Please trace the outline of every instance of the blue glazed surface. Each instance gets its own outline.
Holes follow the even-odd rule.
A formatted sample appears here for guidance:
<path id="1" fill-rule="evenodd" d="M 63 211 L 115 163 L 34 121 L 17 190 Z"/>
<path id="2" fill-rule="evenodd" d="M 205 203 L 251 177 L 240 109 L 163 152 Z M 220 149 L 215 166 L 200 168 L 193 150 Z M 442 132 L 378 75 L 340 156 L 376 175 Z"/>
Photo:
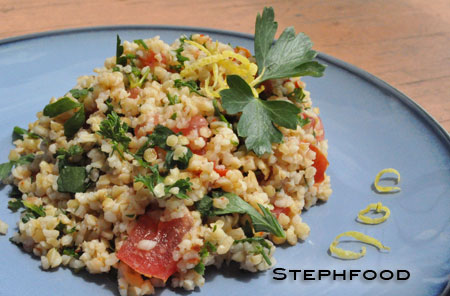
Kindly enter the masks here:
<path id="1" fill-rule="evenodd" d="M 239 271 L 235 265 L 217 272 L 214 267 L 207 268 L 206 285 L 192 293 L 204 295 L 288 295 L 439 295 L 443 293 L 450 274 L 450 144 L 449 135 L 422 110 L 402 94 L 370 75 L 331 57 L 322 54 L 320 58 L 328 65 L 325 76 L 319 79 L 305 78 L 315 106 L 319 106 L 329 144 L 329 156 L 330 166 L 327 172 L 331 177 L 333 193 L 328 202 L 303 213 L 303 220 L 311 226 L 311 235 L 307 240 L 292 247 L 281 247 L 276 250 L 277 267 L 288 269 L 315 270 L 324 269 L 341 271 L 354 269 L 375 271 L 405 269 L 411 273 L 408 281 L 394 281 L 349 279 L 293 280 L 292 272 L 288 280 L 274 281 L 272 271 L 254 274 Z M 204 32 L 223 42 L 253 48 L 252 38 L 246 35 L 207 29 L 135 26 L 84 29 L 37 35 L 0 41 L 0 162 L 5 162 L 11 147 L 11 133 L 14 126 L 26 127 L 52 96 L 61 96 L 75 85 L 77 76 L 92 74 L 92 68 L 103 66 L 104 58 L 115 55 L 115 34 L 119 33 L 123 41 L 160 35 L 165 42 L 171 42 L 182 34 L 188 35 L 194 32 Z M 18 216 L 7 209 L 9 187 L 2 187 L 0 193 L 0 219 L 11 225 L 8 234 L 0 237 L 0 295 L 118 295 L 114 275 L 91 275 L 84 272 L 76 274 L 64 268 L 48 272 L 41 271 L 39 258 L 31 256 L 7 240 L 14 231 Z M 376 237 L 392 250 L 385 254 L 368 245 L 366 256 L 359 260 L 345 261 L 330 257 L 327 251 L 329 245 L 336 235 L 347 230 L 355 230 Z M 401 173 L 401 193 L 377 195 L 371 188 L 374 177 L 380 169 L 394 167 Z M 391 219 L 377 226 L 363 225 L 355 222 L 356 213 L 368 205 L 380 201 L 391 209 Z M 190 294 L 180 290 L 158 290 L 159 295 Z M 361 244 L 347 243 L 342 245 L 357 252 Z"/>

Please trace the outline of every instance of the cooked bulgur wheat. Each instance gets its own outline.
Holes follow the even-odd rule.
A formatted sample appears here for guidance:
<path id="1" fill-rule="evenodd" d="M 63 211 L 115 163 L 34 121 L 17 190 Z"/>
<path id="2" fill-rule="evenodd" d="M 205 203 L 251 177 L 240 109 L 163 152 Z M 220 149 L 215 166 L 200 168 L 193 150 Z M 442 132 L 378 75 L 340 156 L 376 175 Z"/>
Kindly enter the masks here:
<path id="1" fill-rule="evenodd" d="M 303 118 L 309 119 L 304 126 L 298 125 L 295 130 L 278 127 L 283 135 L 283 142 L 271 144 L 273 152 L 258 156 L 247 149 L 233 126 L 219 120 L 213 104 L 214 97 L 220 102 L 218 92 L 226 86 L 225 75 L 231 74 L 248 61 L 250 65 L 245 69 L 254 74 L 254 59 L 238 48 L 212 40 L 207 36 L 196 34 L 183 44 L 182 55 L 188 59 L 184 63 L 185 69 L 212 54 L 234 53 L 241 56 L 242 60 L 234 56 L 227 58 L 225 63 L 208 63 L 186 72 L 174 71 L 172 66 L 177 64 L 176 50 L 180 48 L 180 39 L 169 46 L 158 37 L 143 40 L 147 49 L 137 42 L 123 42 L 124 55 L 135 56 L 135 66 L 148 74 L 139 87 L 130 88 L 133 66 L 116 64 L 116 57 L 107 58 L 103 67 L 94 69 L 96 75 L 80 76 L 74 89 L 84 91 L 82 102 L 86 112 L 86 122 L 72 138 L 65 136 L 64 124 L 75 112 L 69 111 L 54 117 L 44 116 L 43 112 L 37 112 L 37 121 L 29 125 L 29 131 L 40 137 L 24 134 L 22 139 L 14 141 L 15 148 L 10 153 L 9 158 L 12 162 L 27 154 L 35 154 L 31 163 L 16 166 L 5 182 L 17 186 L 21 193 L 21 199 L 37 207 L 42 206 L 46 214 L 20 220 L 13 241 L 40 258 L 43 269 L 52 269 L 61 265 L 76 269 L 85 268 L 91 273 L 103 273 L 118 269 L 118 284 L 121 295 L 146 295 L 154 293 L 154 287 L 164 287 L 166 283 L 160 278 L 141 275 L 117 258 L 117 254 L 142 215 L 156 215 L 161 223 L 169 223 L 189 216 L 189 226 L 171 256 L 177 267 L 167 284 L 191 290 L 204 284 L 203 272 L 197 270 L 199 264 L 221 266 L 224 261 L 237 261 L 241 268 L 253 272 L 266 270 L 276 264 L 274 244 L 295 243 L 308 237 L 310 229 L 300 216 L 302 210 L 309 208 L 320 200 L 326 201 L 331 193 L 329 176 L 320 182 L 315 182 L 316 169 L 313 165 L 317 154 L 311 147 L 315 146 L 323 155 L 327 156 L 327 142 L 324 138 L 318 108 L 313 108 L 309 93 L 300 78 L 271 80 L 269 100 L 289 101 L 302 109 Z M 241 213 L 202 217 L 195 204 L 214 189 L 235 194 L 259 211 L 258 203 L 272 211 L 285 233 L 285 237 L 278 237 L 266 232 L 256 232 L 254 237 L 261 237 L 268 247 L 257 253 L 258 240 L 247 240 L 245 226 L 249 216 Z M 142 161 L 152 166 L 157 165 L 164 178 L 151 190 L 135 179 L 138 175 L 147 176 L 152 173 L 133 156 L 145 144 L 158 124 L 177 132 L 167 137 L 165 144 L 174 152 L 174 161 L 184 158 L 189 148 L 193 153 L 186 168 L 165 169 L 165 151 L 159 147 L 148 147 L 142 154 Z M 82 148 L 83 154 L 76 156 L 85 160 L 69 158 L 71 162 L 84 161 L 89 183 L 86 192 L 66 193 L 58 191 L 59 166 L 58 151 L 67 150 L 76 145 Z M 116 148 L 112 141 L 99 133 L 102 123 L 111 112 L 110 106 L 130 128 L 125 135 L 131 139 L 127 149 Z M 172 186 L 175 182 L 188 178 L 191 185 L 186 198 L 175 197 L 182 189 Z M 157 246 L 158 241 L 143 238 L 136 247 L 143 252 L 152 252 Z M 212 197 L 212 206 L 216 209 L 226 209 L 230 199 L 220 194 Z M 193 92 L 187 86 L 177 87 L 173 84 L 177 81 L 198 81 L 199 93 Z M 300 103 L 287 97 L 298 88 L 306 95 Z M 78 103 L 76 92 L 69 92 L 65 96 Z M 0 220 L 0 232 L 5 233 L 8 227 Z M 201 127 L 192 124 L 192 120 L 200 121 Z M 56 102 L 59 98 L 51 98 L 50 103 Z M 151 59 L 146 55 L 153 52 Z"/>

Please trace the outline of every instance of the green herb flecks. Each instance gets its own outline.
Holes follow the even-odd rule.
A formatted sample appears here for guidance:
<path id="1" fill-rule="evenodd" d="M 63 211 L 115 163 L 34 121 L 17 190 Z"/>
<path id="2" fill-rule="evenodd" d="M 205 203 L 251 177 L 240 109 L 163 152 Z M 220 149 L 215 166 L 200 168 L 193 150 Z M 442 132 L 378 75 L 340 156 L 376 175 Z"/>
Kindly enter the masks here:
<path id="1" fill-rule="evenodd" d="M 148 50 L 148 47 L 145 42 L 141 39 L 136 39 L 138 40 L 134 40 L 134 44 L 135 43 L 141 46 L 145 49 Z"/>
<path id="2" fill-rule="evenodd" d="M 212 198 L 208 196 L 204 196 L 204 198 L 195 204 L 197 210 L 201 213 L 203 217 L 208 216 L 215 216 L 236 213 L 249 215 L 252 221 L 253 228 L 257 231 L 269 232 L 279 237 L 286 237 L 283 229 L 277 220 L 267 208 L 259 204 L 258 206 L 262 213 L 261 215 L 255 208 L 238 196 L 232 193 L 221 193 L 213 194 L 213 197 L 221 196 L 225 196 L 229 201 L 225 209 L 216 209 L 213 207 Z"/>
<path id="3" fill-rule="evenodd" d="M 86 119 L 85 118 L 84 104 L 76 102 L 71 99 L 67 97 L 63 97 L 63 98 L 55 102 L 56 103 L 49 104 L 44 108 L 43 115 L 51 117 L 55 117 L 61 114 L 74 109 L 79 108 L 72 117 L 67 120 L 64 124 L 64 132 L 65 136 L 69 138 L 73 137 L 76 133 L 84 124 Z"/>
<path id="4" fill-rule="evenodd" d="M 304 93 L 302 88 L 296 88 L 295 90 L 288 94 L 287 95 L 288 98 L 298 103 L 303 103 L 304 98 L 306 97 Z"/>
<path id="5" fill-rule="evenodd" d="M 21 156 L 18 160 L 14 160 L 4 163 L 0 164 L 0 181 L 2 181 L 10 175 L 11 173 L 12 168 L 18 165 L 23 165 L 31 163 L 34 159 L 34 154 L 28 154 Z"/>
<path id="6" fill-rule="evenodd" d="M 135 183 L 139 182 L 144 184 L 149 190 L 153 194 L 158 197 L 164 197 L 168 196 L 173 195 L 180 199 L 187 199 L 190 197 L 186 194 L 191 190 L 192 183 L 189 180 L 189 178 L 177 180 L 174 184 L 168 185 L 164 185 L 164 177 L 161 176 L 157 165 L 149 167 L 152 173 L 153 174 L 144 176 L 143 175 L 139 175 L 135 177 Z M 160 192 L 155 192 L 155 189 L 158 184 L 163 184 L 164 188 L 164 194 L 158 193 Z M 178 188 L 175 190 L 171 189 Z"/>
<path id="7" fill-rule="evenodd" d="M 72 89 L 69 91 L 75 99 L 79 100 L 81 102 L 89 93 L 93 91 L 93 88 L 85 88 L 83 89 Z"/>
<path id="8" fill-rule="evenodd" d="M 124 157 L 123 153 L 128 150 L 128 146 L 131 140 L 126 134 L 128 130 L 128 125 L 121 122 L 120 118 L 116 112 L 112 111 L 111 114 L 108 114 L 106 119 L 102 121 L 100 125 L 100 129 L 97 133 L 101 135 L 106 138 L 111 140 L 113 148 L 113 151 L 117 151 L 122 158 Z"/>
<path id="9" fill-rule="evenodd" d="M 90 184 L 88 179 L 88 175 L 85 167 L 75 166 L 65 166 L 59 171 L 59 176 L 57 180 L 58 190 L 60 192 L 66 193 L 70 193 L 85 192 Z"/>
<path id="10" fill-rule="evenodd" d="M 291 129 L 296 129 L 298 121 L 297 114 L 302 110 L 293 104 L 288 102 L 279 100 L 275 101 L 266 101 L 254 97 L 250 87 L 240 76 L 235 75 L 227 76 L 227 81 L 229 88 L 220 92 L 222 99 L 222 104 L 228 114 L 242 113 L 237 126 L 238 135 L 245 138 L 245 144 L 248 150 L 253 150 L 259 157 L 263 154 L 272 152 L 272 143 L 279 143 L 283 140 L 283 135 L 274 124 Z"/>
<path id="11" fill-rule="evenodd" d="M 35 133 L 31 132 L 28 131 L 17 126 L 15 126 L 13 130 L 13 137 L 12 135 L 13 141 L 19 139 L 23 140 L 23 136 L 26 135 L 30 138 L 36 139 L 41 138 L 42 138 L 41 136 Z"/>
<path id="12" fill-rule="evenodd" d="M 169 105 L 173 105 L 177 104 L 181 102 L 178 96 L 176 95 L 167 94 L 167 97 L 169 101 Z"/>
<path id="13" fill-rule="evenodd" d="M 271 79 L 302 76 L 309 76 L 318 77 L 322 76 L 325 69 L 325 66 L 314 60 L 317 54 L 312 48 L 312 44 L 308 36 L 302 33 L 296 35 L 295 31 L 293 27 L 289 27 L 284 30 L 277 41 L 273 44 L 274 38 L 278 25 L 274 20 L 274 11 L 272 7 L 265 7 L 263 11 L 262 16 L 258 14 L 255 27 L 255 55 L 258 67 L 258 72 L 262 77 L 260 82 Z"/>
<path id="14" fill-rule="evenodd" d="M 264 259 L 269 266 L 273 265 L 269 257 L 271 248 L 269 244 L 264 238 L 260 237 L 250 237 L 252 238 L 247 238 L 239 240 L 235 240 L 233 244 L 243 243 L 247 242 L 253 245 L 254 249 L 253 253 L 256 254 L 261 254 Z M 269 253 L 266 253 L 265 249 L 267 249 Z"/>
<path id="15" fill-rule="evenodd" d="M 200 89 L 196 82 L 194 80 L 184 81 L 180 79 L 176 79 L 174 82 L 174 86 L 179 89 L 182 87 L 188 87 L 191 93 L 193 92 L 201 96 L 203 96 L 199 91 Z"/>
<path id="16" fill-rule="evenodd" d="M 200 261 L 194 268 L 194 269 L 198 274 L 203 275 L 205 270 L 204 259 L 205 259 L 211 254 L 209 253 L 215 252 L 218 250 L 217 249 L 211 242 L 207 241 L 206 240 L 203 246 L 199 251 Z"/>

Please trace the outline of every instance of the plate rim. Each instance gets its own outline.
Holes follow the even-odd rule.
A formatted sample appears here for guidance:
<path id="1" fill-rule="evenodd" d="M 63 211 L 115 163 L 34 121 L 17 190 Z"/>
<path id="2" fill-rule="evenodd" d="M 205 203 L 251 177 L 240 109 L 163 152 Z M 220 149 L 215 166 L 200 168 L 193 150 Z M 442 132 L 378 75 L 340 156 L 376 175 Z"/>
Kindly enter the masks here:
<path id="1" fill-rule="evenodd" d="M 418 103 L 408 96 L 390 84 L 374 75 L 356 66 L 327 54 L 318 51 L 318 58 L 348 71 L 369 83 L 386 92 L 390 93 L 393 97 L 402 102 L 405 107 L 410 110 L 424 123 L 432 130 L 450 154 L 450 135 L 436 119 Z M 171 31 L 176 30 L 187 30 L 195 32 L 209 33 L 213 33 L 238 37 L 253 40 L 255 35 L 229 30 L 225 30 L 212 28 L 191 26 L 169 25 L 116 25 L 94 26 L 70 28 L 51 30 L 27 34 L 0 39 L 0 46 L 18 42 L 61 35 L 65 35 L 88 32 L 105 31 L 142 29 L 165 30 Z"/>

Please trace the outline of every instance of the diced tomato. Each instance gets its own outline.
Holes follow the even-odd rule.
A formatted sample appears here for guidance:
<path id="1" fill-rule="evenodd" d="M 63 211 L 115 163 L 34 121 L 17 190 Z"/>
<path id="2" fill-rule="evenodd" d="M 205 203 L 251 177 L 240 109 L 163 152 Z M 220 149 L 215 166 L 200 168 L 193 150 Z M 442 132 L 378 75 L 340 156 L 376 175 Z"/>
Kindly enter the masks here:
<path id="1" fill-rule="evenodd" d="M 192 130 L 196 130 L 198 131 L 203 127 L 209 126 L 207 121 L 204 117 L 200 115 L 195 115 L 197 116 L 192 117 L 190 121 L 188 126 L 185 128 L 173 132 L 180 132 L 184 135 L 187 136 Z"/>
<path id="2" fill-rule="evenodd" d="M 237 46 L 236 46 L 234 50 L 236 54 L 237 53 L 241 54 L 248 58 L 250 58 L 252 56 L 249 50 L 243 47 Z"/>
<path id="3" fill-rule="evenodd" d="M 214 163 L 214 171 L 216 172 L 222 177 L 226 176 L 226 175 L 228 171 L 224 165 L 218 165 L 215 161 Z"/>
<path id="4" fill-rule="evenodd" d="M 197 115 L 193 117 L 192 117 L 187 127 L 182 129 L 179 129 L 175 128 L 171 130 L 176 133 L 180 132 L 185 136 L 186 136 L 190 134 L 195 129 L 200 137 L 200 129 L 203 127 L 207 127 L 208 125 L 208 121 L 201 115 Z M 205 148 L 199 149 L 195 149 L 195 146 L 194 148 L 191 142 L 188 146 L 192 150 L 193 154 L 204 155 L 206 152 Z M 205 141 L 206 143 L 206 138 L 203 137 Z"/>
<path id="5" fill-rule="evenodd" d="M 315 183 L 320 183 L 324 181 L 325 177 L 325 172 L 329 164 L 328 160 L 327 159 L 323 153 L 315 146 L 311 144 L 310 145 L 310 149 L 316 153 L 316 156 L 313 165 L 316 169 L 316 173 L 314 177 Z"/>
<path id="6" fill-rule="evenodd" d="M 282 208 L 275 206 L 274 205 L 274 209 L 270 211 L 275 214 L 277 218 L 281 213 L 283 213 L 288 216 L 289 216 L 290 210 L 290 208 L 286 207 Z"/>
<path id="7" fill-rule="evenodd" d="M 153 69 L 156 66 L 165 66 L 167 62 L 167 59 L 165 55 L 161 53 L 162 58 L 160 63 L 155 57 L 155 53 L 154 53 L 150 50 L 149 50 L 144 53 L 144 56 L 140 57 L 139 58 L 143 66 L 143 67 L 148 66 Z"/>
<path id="8" fill-rule="evenodd" d="M 193 224 L 192 218 L 189 215 L 168 221 L 158 221 L 147 214 L 140 216 L 136 225 L 131 231 L 127 239 L 122 245 L 117 254 L 117 258 L 139 273 L 149 277 L 155 277 L 165 281 L 174 273 L 177 271 L 177 263 L 173 258 L 172 254 L 182 240 L 185 234 L 192 228 Z M 156 246 L 147 252 L 138 248 L 138 243 L 142 240 L 152 240 L 157 242 Z"/>
<path id="9" fill-rule="evenodd" d="M 138 97 L 139 94 L 141 89 L 138 87 L 134 87 L 136 88 L 131 88 L 130 91 L 130 95 L 129 97 L 134 99 Z"/>
<path id="10" fill-rule="evenodd" d="M 317 116 L 318 120 L 317 120 L 313 117 L 309 116 L 304 113 L 302 113 L 302 117 L 305 119 L 307 118 L 311 121 L 304 127 L 312 126 L 314 131 L 315 131 L 316 137 L 317 140 L 320 141 L 324 140 L 325 136 L 325 134 L 323 124 L 321 119 L 320 116 Z"/>

